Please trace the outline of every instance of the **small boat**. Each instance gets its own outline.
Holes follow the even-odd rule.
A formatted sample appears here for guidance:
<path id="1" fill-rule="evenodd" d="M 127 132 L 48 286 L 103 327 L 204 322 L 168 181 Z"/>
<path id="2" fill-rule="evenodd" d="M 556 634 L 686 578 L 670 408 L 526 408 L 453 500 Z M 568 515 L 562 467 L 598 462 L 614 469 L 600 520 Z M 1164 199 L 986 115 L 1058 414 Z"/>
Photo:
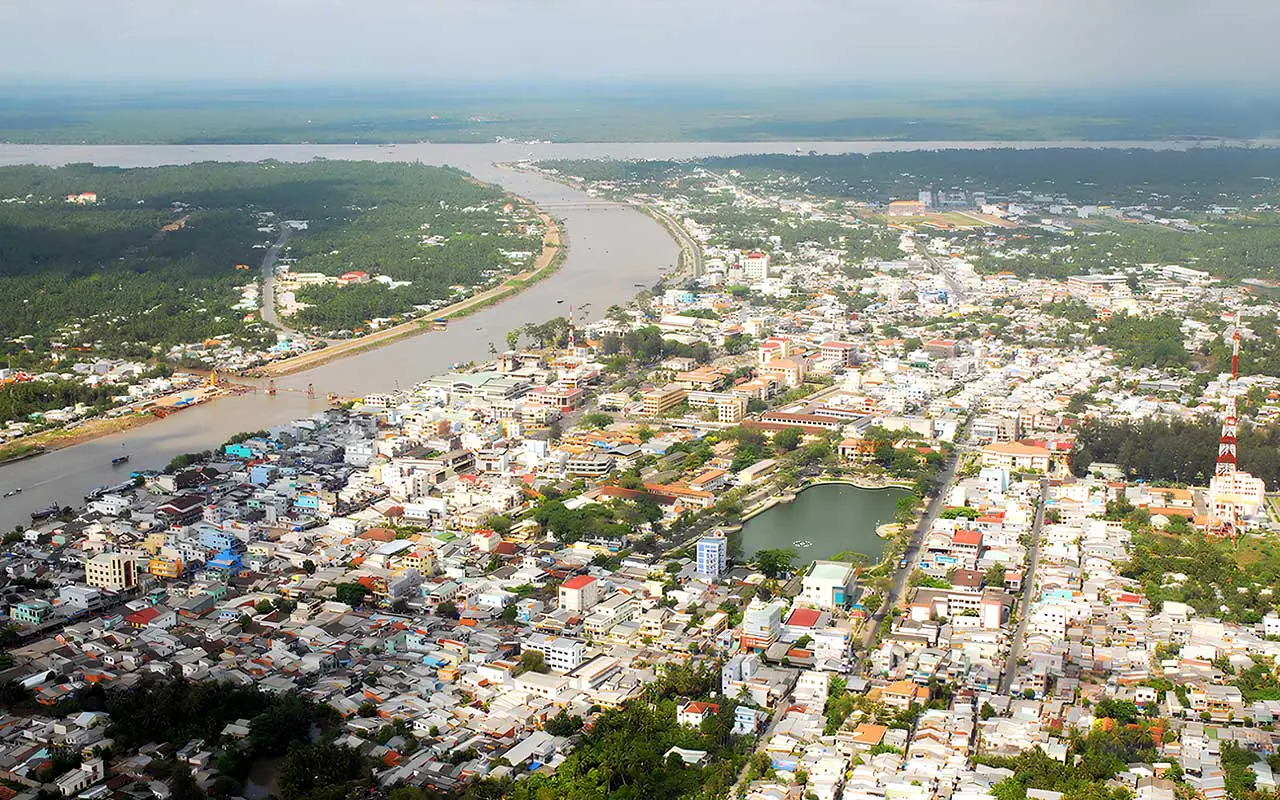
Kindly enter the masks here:
<path id="1" fill-rule="evenodd" d="M 22 489 L 19 487 L 8 491 L 4 493 L 4 497 L 8 498 L 16 495 L 21 493 Z"/>
<path id="2" fill-rule="evenodd" d="M 130 457 L 126 454 L 112 459 L 112 466 L 119 466 L 124 464 L 128 462 Z"/>
<path id="3" fill-rule="evenodd" d="M 557 299 L 556 302 L 558 304 L 563 304 L 565 300 L 561 299 Z"/>

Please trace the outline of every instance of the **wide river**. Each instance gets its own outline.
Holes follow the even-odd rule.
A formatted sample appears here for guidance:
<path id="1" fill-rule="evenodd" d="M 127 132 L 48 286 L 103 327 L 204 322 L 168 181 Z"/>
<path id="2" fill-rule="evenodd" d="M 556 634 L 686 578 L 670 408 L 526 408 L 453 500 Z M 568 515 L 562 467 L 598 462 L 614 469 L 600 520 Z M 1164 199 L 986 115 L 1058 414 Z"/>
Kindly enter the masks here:
<path id="1" fill-rule="evenodd" d="M 283 391 L 274 397 L 251 395 L 227 397 L 116 436 L 100 439 L 0 468 L 0 493 L 21 486 L 23 493 L 0 501 L 0 530 L 28 521 L 29 512 L 54 502 L 76 505 L 91 488 L 121 480 L 129 469 L 161 467 L 177 454 L 215 447 L 236 432 L 281 424 L 324 408 L 324 401 L 309 400 L 301 390 L 311 383 L 320 397 L 331 391 L 348 397 L 408 385 L 448 369 L 452 363 L 486 359 L 491 343 L 501 348 L 507 330 L 567 313 L 568 303 L 597 317 L 611 304 L 624 302 L 636 293 L 635 284 L 652 284 L 662 267 L 674 264 L 679 249 L 663 228 L 640 212 L 532 174 L 498 166 L 527 159 L 582 158 L 681 159 L 756 153 L 818 152 L 823 154 L 953 148 L 1120 147 L 1185 150 L 1191 142 L 1162 142 L 866 142 L 513 144 L 291 145 L 101 146 L 0 144 L 0 165 L 33 164 L 54 166 L 89 162 L 104 166 L 139 167 L 214 161 L 249 162 L 270 159 L 293 162 L 321 157 L 336 160 L 411 161 L 454 166 L 529 199 L 562 221 L 571 249 L 558 273 L 508 300 L 463 318 L 445 331 L 416 336 L 277 380 Z M 132 457 L 128 467 L 111 468 L 111 458 L 126 453 Z"/>

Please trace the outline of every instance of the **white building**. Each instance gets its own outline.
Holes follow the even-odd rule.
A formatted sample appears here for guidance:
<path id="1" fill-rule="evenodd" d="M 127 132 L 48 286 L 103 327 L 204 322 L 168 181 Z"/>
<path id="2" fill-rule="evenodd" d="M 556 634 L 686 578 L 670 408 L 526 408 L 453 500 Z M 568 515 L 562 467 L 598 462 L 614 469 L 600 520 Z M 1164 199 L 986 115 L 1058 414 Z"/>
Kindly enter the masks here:
<path id="1" fill-rule="evenodd" d="M 717 578 L 726 571 L 727 565 L 728 544 L 727 539 L 722 531 L 716 531 L 699 539 L 696 546 L 697 574 Z"/>
<path id="2" fill-rule="evenodd" d="M 579 575 L 566 580 L 559 589 L 558 602 L 559 608 L 576 613 L 587 613 L 598 604 L 600 597 L 600 583 L 595 577 L 584 575 Z"/>
<path id="3" fill-rule="evenodd" d="M 1214 519 L 1226 522 L 1233 522 L 1237 520 L 1248 520 L 1256 517 L 1265 502 L 1265 482 L 1249 473 L 1237 471 L 1226 475 L 1218 475 L 1211 478 L 1209 493 L 1211 512 Z"/>
<path id="4" fill-rule="evenodd" d="M 856 574 L 852 566 L 846 563 L 830 561 L 815 561 L 803 579 L 800 600 L 806 604 L 819 608 L 832 610 L 843 607 L 852 600 L 856 578 Z"/>

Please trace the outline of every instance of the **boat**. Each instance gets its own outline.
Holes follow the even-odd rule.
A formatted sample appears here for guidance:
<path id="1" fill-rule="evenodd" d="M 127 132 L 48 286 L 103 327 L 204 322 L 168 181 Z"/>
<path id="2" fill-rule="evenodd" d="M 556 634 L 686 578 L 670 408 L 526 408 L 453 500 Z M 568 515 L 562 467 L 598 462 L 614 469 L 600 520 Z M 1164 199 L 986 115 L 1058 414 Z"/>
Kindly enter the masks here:
<path id="1" fill-rule="evenodd" d="M 119 466 L 124 464 L 128 462 L 130 458 L 128 454 L 113 458 L 111 462 L 113 466 Z"/>
<path id="2" fill-rule="evenodd" d="M 561 299 L 557 299 L 556 302 L 558 304 L 563 304 L 565 300 Z"/>
<path id="3" fill-rule="evenodd" d="M 16 495 L 21 493 L 22 490 L 20 486 L 4 493 L 4 497 L 8 498 Z"/>
<path id="4" fill-rule="evenodd" d="M 55 502 L 46 507 L 31 513 L 30 516 L 33 522 L 41 521 L 57 515 L 61 510 L 60 506 Z"/>

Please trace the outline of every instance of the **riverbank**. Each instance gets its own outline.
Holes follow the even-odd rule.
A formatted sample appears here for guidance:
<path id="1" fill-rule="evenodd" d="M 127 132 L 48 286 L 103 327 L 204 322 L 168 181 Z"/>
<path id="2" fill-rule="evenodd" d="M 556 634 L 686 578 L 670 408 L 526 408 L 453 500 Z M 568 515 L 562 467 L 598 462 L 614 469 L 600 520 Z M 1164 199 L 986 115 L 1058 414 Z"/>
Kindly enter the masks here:
<path id="1" fill-rule="evenodd" d="M 149 414 L 130 413 L 120 416 L 89 419 L 72 428 L 57 428 L 30 435 L 0 447 L 0 466 L 5 466 L 35 456 L 137 428 L 158 418 Z M 38 452 L 31 451 L 38 448 Z"/>
<path id="2" fill-rule="evenodd" d="M 435 319 L 458 319 L 510 298 L 529 286 L 552 275 L 564 261 L 568 252 L 568 241 L 563 228 L 558 221 L 545 212 L 539 211 L 539 217 L 545 227 L 542 251 L 530 269 L 512 276 L 496 287 L 434 312 L 430 319 L 417 319 L 355 339 L 345 341 L 275 362 L 249 372 L 253 377 L 279 377 L 293 374 L 386 345 L 398 340 L 432 331 Z"/>

